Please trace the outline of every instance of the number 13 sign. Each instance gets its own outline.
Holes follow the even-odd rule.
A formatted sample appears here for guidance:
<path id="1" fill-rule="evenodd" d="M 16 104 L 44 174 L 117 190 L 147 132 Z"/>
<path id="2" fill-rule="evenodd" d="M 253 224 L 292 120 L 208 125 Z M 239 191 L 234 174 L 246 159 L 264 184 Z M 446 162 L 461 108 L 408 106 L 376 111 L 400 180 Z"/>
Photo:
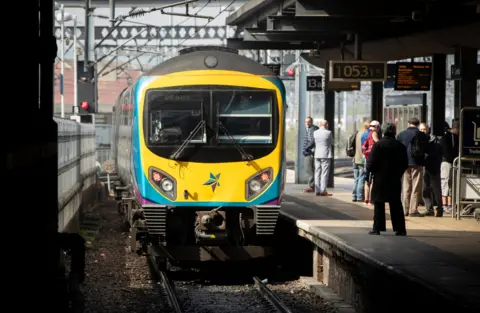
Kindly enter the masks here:
<path id="1" fill-rule="evenodd" d="M 321 76 L 307 76 L 307 91 L 322 91 L 323 89 L 322 85 L 323 77 Z"/>

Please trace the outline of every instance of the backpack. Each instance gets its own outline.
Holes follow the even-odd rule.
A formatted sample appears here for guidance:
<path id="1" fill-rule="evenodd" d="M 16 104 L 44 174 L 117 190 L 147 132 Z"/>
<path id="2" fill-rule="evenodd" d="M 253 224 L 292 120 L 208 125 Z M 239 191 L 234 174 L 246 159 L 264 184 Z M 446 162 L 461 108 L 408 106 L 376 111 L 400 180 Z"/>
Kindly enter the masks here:
<path id="1" fill-rule="evenodd" d="M 375 144 L 375 140 L 373 138 L 373 131 L 369 131 L 366 140 L 363 142 L 362 147 L 362 152 L 365 158 L 365 160 L 368 160 L 369 155 L 372 149 L 374 144 Z"/>
<path id="2" fill-rule="evenodd" d="M 426 156 L 428 148 L 429 140 L 428 136 L 418 131 L 412 139 L 411 144 L 411 157 L 418 163 L 424 163 L 425 161 Z"/>
<path id="3" fill-rule="evenodd" d="M 349 157 L 354 157 L 356 152 L 356 141 L 357 131 L 350 136 L 347 142 L 346 151 L 346 155 Z"/>

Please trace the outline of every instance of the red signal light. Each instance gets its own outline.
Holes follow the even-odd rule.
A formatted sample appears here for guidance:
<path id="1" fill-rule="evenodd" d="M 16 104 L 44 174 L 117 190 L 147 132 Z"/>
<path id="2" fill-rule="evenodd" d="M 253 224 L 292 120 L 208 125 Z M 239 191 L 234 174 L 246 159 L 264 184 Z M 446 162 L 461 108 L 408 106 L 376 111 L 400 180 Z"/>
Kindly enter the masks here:
<path id="1" fill-rule="evenodd" d="M 87 101 L 83 101 L 81 104 L 81 107 L 85 110 L 89 109 L 88 108 L 88 102 Z"/>
<path id="2" fill-rule="evenodd" d="M 287 73 L 289 76 L 293 76 L 295 74 L 295 70 L 291 68 L 291 69 L 288 70 Z"/>

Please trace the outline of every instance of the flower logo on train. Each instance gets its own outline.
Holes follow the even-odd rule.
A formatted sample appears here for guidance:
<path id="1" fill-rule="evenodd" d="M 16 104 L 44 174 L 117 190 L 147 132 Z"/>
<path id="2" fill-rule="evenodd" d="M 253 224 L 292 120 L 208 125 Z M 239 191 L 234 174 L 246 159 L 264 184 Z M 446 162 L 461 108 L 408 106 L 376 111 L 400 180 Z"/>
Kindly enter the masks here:
<path id="1" fill-rule="evenodd" d="M 213 193 L 218 185 L 219 187 L 220 185 L 219 181 L 220 173 L 216 174 L 218 175 L 214 175 L 213 173 L 210 173 L 210 178 L 202 185 L 210 185 L 212 189 Z"/>

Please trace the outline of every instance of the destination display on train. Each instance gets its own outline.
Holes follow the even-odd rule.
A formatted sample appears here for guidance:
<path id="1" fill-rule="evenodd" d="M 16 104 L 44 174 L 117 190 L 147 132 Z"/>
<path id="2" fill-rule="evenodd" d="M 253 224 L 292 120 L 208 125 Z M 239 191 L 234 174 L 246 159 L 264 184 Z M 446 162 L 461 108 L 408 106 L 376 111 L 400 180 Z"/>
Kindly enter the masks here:
<path id="1" fill-rule="evenodd" d="M 431 75 L 432 69 L 432 64 L 424 62 L 407 62 L 403 63 L 397 63 L 396 73 L 395 74 L 395 83 L 394 90 L 424 91 L 430 90 Z"/>
<path id="2" fill-rule="evenodd" d="M 202 91 L 196 91 L 188 92 L 182 91 L 181 93 L 173 91 L 174 92 L 167 92 L 164 91 L 160 92 L 156 92 L 150 96 L 150 99 L 156 102 L 200 102 L 203 100 L 204 94 Z"/>
<path id="3" fill-rule="evenodd" d="M 386 80 L 387 74 L 387 67 L 386 62 L 366 61 L 355 60 L 351 61 L 330 61 L 330 73 L 329 77 L 330 81 L 356 82 L 365 81 L 382 81 Z"/>

